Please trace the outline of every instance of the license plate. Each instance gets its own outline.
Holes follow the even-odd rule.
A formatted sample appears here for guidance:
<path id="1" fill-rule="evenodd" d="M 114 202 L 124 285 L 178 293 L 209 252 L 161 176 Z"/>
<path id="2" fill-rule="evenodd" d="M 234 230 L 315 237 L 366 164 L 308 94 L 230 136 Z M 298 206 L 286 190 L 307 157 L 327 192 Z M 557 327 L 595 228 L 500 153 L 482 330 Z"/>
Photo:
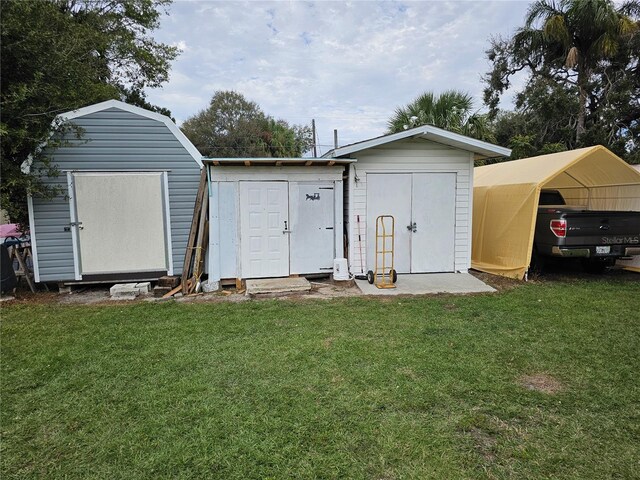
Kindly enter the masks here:
<path id="1" fill-rule="evenodd" d="M 602 255 L 611 253 L 610 252 L 610 246 L 596 246 L 596 254 Z"/>

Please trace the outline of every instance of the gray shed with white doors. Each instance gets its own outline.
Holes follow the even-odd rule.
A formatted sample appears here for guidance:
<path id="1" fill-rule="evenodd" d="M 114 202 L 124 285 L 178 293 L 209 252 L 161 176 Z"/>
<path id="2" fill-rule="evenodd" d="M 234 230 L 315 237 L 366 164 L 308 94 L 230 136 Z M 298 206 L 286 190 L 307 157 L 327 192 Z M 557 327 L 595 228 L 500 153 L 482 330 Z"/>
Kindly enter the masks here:
<path id="1" fill-rule="evenodd" d="M 211 279 L 286 277 L 295 274 L 332 273 L 334 258 L 343 256 L 343 179 L 344 165 L 353 162 L 349 159 L 276 158 L 227 159 L 202 159 L 209 168 L 210 220 L 208 271 Z"/>
<path id="2" fill-rule="evenodd" d="M 156 278 L 181 271 L 202 164 L 199 152 L 168 117 L 114 100 L 110 100 L 61 115 L 62 119 L 80 127 L 83 134 L 81 140 L 69 133 L 66 144 L 52 152 L 51 159 L 61 172 L 57 178 L 42 178 L 46 183 L 61 187 L 62 194 L 51 200 L 28 198 L 35 278 L 39 282 L 113 281 Z"/>
<path id="3" fill-rule="evenodd" d="M 509 155 L 511 150 L 431 126 L 426 125 L 404 131 L 337 148 L 327 153 L 324 157 L 336 159 L 350 159 L 354 161 L 348 168 L 348 179 L 345 190 L 345 223 L 348 234 L 348 258 L 351 274 L 360 274 L 375 269 L 375 223 L 378 215 L 393 215 L 395 219 L 395 268 L 398 273 L 464 272 L 471 266 L 471 232 L 474 160 Z"/>

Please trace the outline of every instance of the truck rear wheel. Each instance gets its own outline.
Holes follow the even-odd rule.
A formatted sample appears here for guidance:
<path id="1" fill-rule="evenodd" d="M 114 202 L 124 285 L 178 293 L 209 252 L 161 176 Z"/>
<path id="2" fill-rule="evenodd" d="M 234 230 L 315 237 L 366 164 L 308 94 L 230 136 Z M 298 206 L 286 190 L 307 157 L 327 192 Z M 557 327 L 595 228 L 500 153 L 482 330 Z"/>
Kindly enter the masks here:
<path id="1" fill-rule="evenodd" d="M 529 275 L 538 276 L 542 275 L 544 273 L 545 265 L 545 258 L 540 254 L 535 245 L 532 252 L 531 260 L 529 268 Z"/>

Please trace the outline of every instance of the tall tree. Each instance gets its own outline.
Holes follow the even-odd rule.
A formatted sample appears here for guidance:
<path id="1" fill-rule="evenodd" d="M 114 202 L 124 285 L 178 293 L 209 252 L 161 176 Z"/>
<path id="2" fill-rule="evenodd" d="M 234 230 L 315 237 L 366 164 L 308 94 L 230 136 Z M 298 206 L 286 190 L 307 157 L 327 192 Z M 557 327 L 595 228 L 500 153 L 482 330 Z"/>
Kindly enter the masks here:
<path id="1" fill-rule="evenodd" d="M 55 194 L 37 179 L 40 174 L 55 174 L 55 168 L 43 154 L 42 143 L 55 146 L 56 136 L 52 136 L 52 122 L 57 114 L 109 99 L 117 98 L 146 107 L 151 106 L 145 101 L 144 91 L 145 87 L 157 87 L 167 80 L 170 63 L 178 54 L 177 48 L 154 41 L 149 34 L 155 29 L 170 0 L 2 0 L 0 25 L 1 71 L 0 118 L 1 151 L 0 170 L 2 181 L 0 188 L 1 205 L 14 221 L 26 223 L 26 193 L 45 196 Z M 38 167 L 28 175 L 21 171 L 20 164 L 30 156 Z"/>
<path id="2" fill-rule="evenodd" d="M 494 38 L 487 54 L 494 67 L 486 76 L 485 102 L 491 109 L 491 114 L 496 115 L 501 95 L 510 88 L 513 77 L 521 72 L 528 74 L 528 81 L 520 96 L 520 110 L 527 111 L 531 101 L 536 101 L 536 92 L 551 98 L 552 92 L 573 96 L 575 100 L 562 104 L 569 109 L 564 112 L 564 127 L 571 126 L 573 138 L 562 138 L 568 149 L 580 146 L 594 139 L 597 130 L 604 131 L 609 142 L 619 153 L 628 152 L 627 144 L 634 129 L 638 129 L 638 117 L 633 118 L 634 107 L 638 102 L 640 72 L 638 68 L 638 41 L 640 2 L 633 0 L 617 5 L 609 0 L 536 0 L 529 8 L 524 24 L 512 38 Z M 612 108 L 615 104 L 619 115 Z"/>
<path id="3" fill-rule="evenodd" d="M 433 92 L 425 92 L 407 105 L 396 109 L 394 115 L 388 120 L 388 133 L 394 133 L 418 126 L 428 124 L 451 131 L 483 140 L 492 141 L 493 136 L 487 122 L 486 116 L 473 112 L 473 100 L 471 96 L 463 92 L 450 90 L 436 96 Z"/>
<path id="4" fill-rule="evenodd" d="M 218 91 L 213 96 L 208 107 L 185 121 L 181 127 L 183 131 L 203 155 L 213 157 L 228 158 L 247 157 L 298 157 L 310 149 L 312 142 L 311 129 L 305 125 L 290 125 L 284 120 L 277 120 L 265 114 L 255 102 L 246 99 L 242 94 L 232 91 Z"/>

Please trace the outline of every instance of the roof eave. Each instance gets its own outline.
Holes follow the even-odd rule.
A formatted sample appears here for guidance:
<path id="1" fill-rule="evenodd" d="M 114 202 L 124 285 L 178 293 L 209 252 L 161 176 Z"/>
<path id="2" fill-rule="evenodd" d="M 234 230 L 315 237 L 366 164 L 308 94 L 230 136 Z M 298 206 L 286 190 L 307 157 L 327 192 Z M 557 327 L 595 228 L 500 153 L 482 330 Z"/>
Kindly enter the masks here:
<path id="1" fill-rule="evenodd" d="M 409 138 L 421 138 L 471 152 L 476 154 L 476 159 L 491 158 L 511 155 L 511 150 L 507 148 L 502 147 L 486 142 L 438 128 L 430 125 L 425 125 L 393 134 L 383 136 L 334 149 L 324 155 L 326 157 L 331 156 L 335 158 L 348 156 L 354 153 L 401 140 Z"/>
<path id="2" fill-rule="evenodd" d="M 240 165 L 251 166 L 335 166 L 345 165 L 356 162 L 356 159 L 342 158 L 322 157 L 318 158 L 314 157 L 287 158 L 271 157 L 247 158 L 241 157 L 221 158 L 207 157 L 202 159 L 203 163 L 215 166 L 236 166 Z"/>

